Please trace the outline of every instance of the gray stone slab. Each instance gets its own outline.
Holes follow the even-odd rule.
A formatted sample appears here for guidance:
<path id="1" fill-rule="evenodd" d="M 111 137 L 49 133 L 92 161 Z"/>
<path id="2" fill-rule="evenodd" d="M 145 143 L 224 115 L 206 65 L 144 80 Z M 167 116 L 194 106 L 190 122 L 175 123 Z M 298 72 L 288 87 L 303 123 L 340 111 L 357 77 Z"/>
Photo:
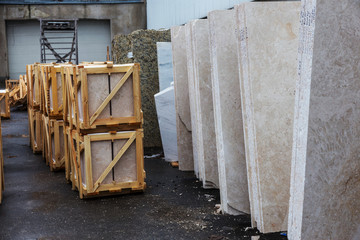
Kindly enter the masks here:
<path id="1" fill-rule="evenodd" d="M 193 64 L 194 95 L 195 99 L 195 113 L 192 108 L 192 119 L 194 114 L 196 124 L 192 128 L 193 132 L 196 131 L 196 136 L 198 164 L 199 178 L 203 183 L 204 188 L 217 188 L 219 180 L 218 175 L 217 158 L 215 132 L 214 119 L 211 77 L 210 51 L 209 44 L 209 25 L 208 20 L 201 19 L 190 22 L 192 46 L 192 61 L 188 61 Z"/>
<path id="2" fill-rule="evenodd" d="M 360 75 L 360 50 L 359 46 L 360 32 L 360 6 L 358 2 L 349 0 L 339 1 L 332 0 L 324 1 L 307 0 L 302 1 L 299 56 L 299 67 L 300 77 L 297 86 L 294 127 L 294 137 L 292 167 L 288 233 L 291 240 L 308 239 L 316 240 L 325 239 L 338 239 L 351 240 L 360 239 L 360 162 L 359 158 L 360 144 L 360 106 L 359 97 L 360 87 L 359 83 Z"/>
<path id="3" fill-rule="evenodd" d="M 287 220 L 289 200 L 293 125 L 295 96 L 295 87 L 297 76 L 297 58 L 300 2 L 260 2 L 258 3 L 245 3 L 237 7 L 239 32 L 238 30 L 240 66 L 241 75 L 240 80 L 242 109 L 243 113 L 246 159 L 247 163 L 252 223 L 263 233 L 287 230 Z"/>
<path id="4" fill-rule="evenodd" d="M 191 120 L 190 112 L 189 93 L 188 81 L 187 60 L 185 38 L 185 26 L 176 26 L 171 28 L 172 55 L 173 59 L 173 67 L 174 83 L 175 99 L 176 117 L 177 139 L 179 170 L 188 171 L 194 170 L 193 150 L 192 143 Z"/>
<path id="5" fill-rule="evenodd" d="M 159 90 L 160 92 L 167 88 L 171 86 L 171 82 L 173 82 L 173 74 L 172 53 L 172 46 L 171 42 L 157 42 L 157 58 L 158 62 L 159 82 Z"/>
<path id="6" fill-rule="evenodd" d="M 158 93 L 154 95 L 155 98 L 156 108 L 158 119 L 161 136 L 162 143 L 165 159 L 167 161 L 178 161 L 177 142 L 176 120 L 175 101 L 174 88 L 175 87 L 171 86 Z"/>
<path id="7" fill-rule="evenodd" d="M 235 10 L 225 10 L 223 11 L 213 11 L 208 14 L 210 29 L 211 62 L 212 74 L 212 83 L 214 114 L 218 165 L 220 194 L 221 198 L 221 205 L 223 212 L 231 214 L 238 214 L 241 212 L 250 213 L 250 209 L 245 152 L 242 115 L 241 108 L 240 88 L 238 62 L 237 52 L 233 50 L 237 48 L 236 31 L 237 27 L 236 22 L 236 14 Z"/>

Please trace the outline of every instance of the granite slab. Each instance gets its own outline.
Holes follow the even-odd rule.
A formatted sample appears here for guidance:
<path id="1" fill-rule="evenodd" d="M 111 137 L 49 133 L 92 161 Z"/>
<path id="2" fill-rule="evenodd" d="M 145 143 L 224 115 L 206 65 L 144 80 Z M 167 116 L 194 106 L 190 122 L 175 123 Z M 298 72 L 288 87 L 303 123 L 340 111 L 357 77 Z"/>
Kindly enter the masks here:
<path id="1" fill-rule="evenodd" d="M 217 157 L 215 131 L 213 105 L 211 77 L 210 51 L 209 44 L 209 24 L 208 20 L 202 19 L 201 19 L 190 22 L 192 46 L 194 87 L 196 111 L 195 112 L 196 128 L 192 128 L 193 132 L 196 131 L 196 136 L 198 156 L 198 162 L 199 178 L 203 183 L 203 188 L 217 188 L 219 183 L 217 161 Z"/>
<path id="2" fill-rule="evenodd" d="M 360 141 L 360 103 L 359 99 L 360 85 L 360 50 L 359 46 L 360 32 L 360 6 L 358 2 L 349 0 L 339 1 L 332 0 L 324 1 L 307 0 L 302 1 L 299 56 L 299 69 L 300 77 L 297 84 L 294 127 L 293 149 L 288 234 L 290 240 L 309 239 L 315 240 L 326 239 L 338 239 L 351 240 L 360 239 Z"/>
<path id="3" fill-rule="evenodd" d="M 188 77 L 186 47 L 185 38 L 185 26 L 176 26 L 171 28 L 171 37 L 172 51 L 173 65 L 174 87 L 175 98 L 176 118 L 177 140 L 179 170 L 186 171 L 190 171 L 194 170 L 193 149 L 192 142 L 191 121 L 189 97 Z"/>
<path id="4" fill-rule="evenodd" d="M 157 42 L 157 55 L 158 63 L 159 83 L 159 90 L 160 92 L 167 88 L 171 86 L 171 82 L 173 82 L 173 74 L 172 53 L 172 46 L 171 42 Z"/>
<path id="5" fill-rule="evenodd" d="M 253 227 L 257 227 L 263 233 L 287 230 L 287 221 L 289 200 L 293 125 L 295 97 L 295 87 L 297 76 L 297 56 L 300 6 L 300 2 L 257 2 L 255 3 L 247 3 L 237 6 L 237 17 L 239 29 L 238 34 L 238 45 L 240 64 L 240 78 L 241 98 L 244 126 L 246 159 L 247 163 L 252 224 Z"/>
<path id="6" fill-rule="evenodd" d="M 236 14 L 235 10 L 221 10 L 208 13 L 210 36 L 212 83 L 214 116 L 216 139 L 218 167 L 220 195 L 221 197 L 221 207 L 223 212 L 236 215 L 242 213 L 250 213 L 250 209 L 245 152 L 242 115 L 241 106 L 239 74 L 237 52 L 233 49 L 237 49 L 236 32 L 237 27 L 236 22 Z"/>
<path id="7" fill-rule="evenodd" d="M 174 161 L 178 161 L 177 142 L 176 122 L 175 99 L 174 92 L 174 88 L 175 87 L 171 86 L 158 93 L 154 95 L 155 99 L 156 107 L 160 131 L 162 143 L 165 159 L 167 161 L 173 162 Z"/>

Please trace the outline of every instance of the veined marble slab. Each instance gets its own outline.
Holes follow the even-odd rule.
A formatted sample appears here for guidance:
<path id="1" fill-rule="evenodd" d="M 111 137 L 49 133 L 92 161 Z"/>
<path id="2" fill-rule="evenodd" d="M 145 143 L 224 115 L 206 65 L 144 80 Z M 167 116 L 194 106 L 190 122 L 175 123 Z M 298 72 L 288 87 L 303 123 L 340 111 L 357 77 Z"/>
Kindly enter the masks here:
<path id="1" fill-rule="evenodd" d="M 190 112 L 189 93 L 188 81 L 187 60 L 185 38 L 185 26 L 176 26 L 171 28 L 171 37 L 172 49 L 173 65 L 174 85 L 175 99 L 176 117 L 177 139 L 179 169 L 183 171 L 190 171 L 194 170 L 193 150 L 192 143 L 191 120 Z"/>
<path id="2" fill-rule="evenodd" d="M 237 52 L 233 49 L 237 49 L 236 32 L 237 27 L 236 22 L 236 14 L 235 10 L 212 11 L 208 15 L 210 29 L 211 64 L 212 74 L 212 79 L 213 101 L 215 126 L 217 153 L 220 192 L 222 209 L 225 213 L 234 214 L 238 214 L 242 212 L 250 213 L 250 208 L 246 164 L 241 104 L 239 74 Z"/>
<path id="3" fill-rule="evenodd" d="M 173 82 L 173 74 L 172 53 L 172 46 L 171 42 L 157 42 L 157 58 L 158 62 L 159 82 L 159 88 L 160 92 L 167 88 L 171 86 L 171 82 Z"/>
<path id="4" fill-rule="evenodd" d="M 200 19 L 202 20 L 195 20 L 190 23 L 191 31 L 193 65 L 194 87 L 196 111 L 195 112 L 196 128 L 193 127 L 193 132 L 196 131 L 196 140 L 197 144 L 199 179 L 202 180 L 204 188 L 215 188 L 219 186 L 218 170 L 215 131 L 213 105 L 211 75 L 210 53 L 209 42 L 209 24 L 208 20 Z"/>
<path id="5" fill-rule="evenodd" d="M 237 17 L 239 29 L 238 34 L 238 46 L 240 62 L 240 76 L 241 99 L 244 125 L 246 161 L 247 162 L 252 224 L 262 232 L 273 232 L 287 230 L 287 222 L 290 188 L 291 157 L 295 94 L 295 87 L 297 76 L 297 56 L 300 6 L 300 2 L 258 2 L 254 3 L 247 3 L 237 6 Z"/>
<path id="6" fill-rule="evenodd" d="M 195 80 L 194 59 L 195 59 L 194 55 L 192 35 L 192 29 L 193 21 L 191 21 L 185 25 L 185 36 L 186 40 L 183 44 L 185 43 L 186 45 L 187 64 L 188 80 L 190 111 L 191 121 L 192 137 L 193 151 L 194 169 L 195 175 L 199 178 L 199 174 L 198 151 L 198 143 L 197 139 L 198 131 L 197 121 L 196 119 L 197 107 L 195 95 Z"/>
<path id="7" fill-rule="evenodd" d="M 348 240 L 360 239 L 360 121 L 360 50 L 359 46 L 360 34 L 360 2 L 347 0 L 339 1 L 333 0 L 323 1 L 307 0 L 302 1 L 299 56 L 299 68 L 300 76 L 297 86 L 294 127 L 293 150 L 288 235 L 290 240 L 310 239 L 315 240 L 326 239 L 333 240 L 337 239 Z"/>
<path id="8" fill-rule="evenodd" d="M 171 86 L 158 93 L 154 95 L 155 98 L 156 108 L 161 136 L 162 144 L 166 161 L 178 161 L 177 143 L 176 122 L 175 99 L 174 92 L 174 88 L 175 87 Z"/>

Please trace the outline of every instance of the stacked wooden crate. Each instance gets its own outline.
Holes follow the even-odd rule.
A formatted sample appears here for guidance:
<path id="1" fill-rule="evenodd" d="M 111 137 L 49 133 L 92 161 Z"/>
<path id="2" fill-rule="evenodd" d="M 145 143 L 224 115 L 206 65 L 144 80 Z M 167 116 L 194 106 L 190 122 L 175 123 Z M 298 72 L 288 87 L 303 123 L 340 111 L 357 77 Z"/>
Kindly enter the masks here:
<path id="1" fill-rule="evenodd" d="M 114 65 L 110 62 L 91 64 L 85 63 L 78 66 L 67 66 L 63 67 L 65 78 L 63 92 L 63 98 L 65 130 L 65 139 L 66 177 L 72 182 L 73 188 L 78 190 L 81 198 L 91 196 L 142 191 L 146 188 L 143 158 L 143 131 L 142 126 L 143 118 L 141 108 L 140 85 L 139 73 L 140 69 L 139 64 Z"/>
<path id="2" fill-rule="evenodd" d="M 46 162 L 50 167 L 51 171 L 64 169 L 65 167 L 64 135 L 63 106 L 63 80 L 64 82 L 63 66 L 73 66 L 70 64 L 53 64 L 49 65 L 40 65 L 40 71 L 42 84 L 43 106 L 42 116 L 44 137 L 43 140 L 43 156 L 46 160 Z"/>
<path id="3" fill-rule="evenodd" d="M 40 78 L 41 77 L 40 72 L 41 64 L 35 63 L 36 64 L 26 65 L 27 85 L 28 86 L 27 91 L 28 117 L 29 122 L 30 145 L 34 153 L 41 153 L 43 149 L 43 128 L 42 109 L 43 111 L 42 102 L 43 98 L 41 88 L 42 90 L 42 82 Z"/>

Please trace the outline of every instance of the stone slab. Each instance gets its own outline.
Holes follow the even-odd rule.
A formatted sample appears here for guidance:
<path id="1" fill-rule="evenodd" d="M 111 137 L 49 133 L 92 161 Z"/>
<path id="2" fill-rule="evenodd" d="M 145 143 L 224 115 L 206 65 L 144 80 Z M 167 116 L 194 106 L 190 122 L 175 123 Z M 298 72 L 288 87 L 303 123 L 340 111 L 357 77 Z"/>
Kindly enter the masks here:
<path id="1" fill-rule="evenodd" d="M 217 188 L 219 183 L 218 173 L 216 144 L 213 105 L 211 74 L 209 39 L 209 20 L 201 19 L 190 22 L 191 29 L 193 76 L 194 85 L 195 109 L 194 115 L 196 123 L 192 128 L 193 132 L 196 131 L 196 135 L 199 179 L 203 182 L 203 188 Z"/>
<path id="2" fill-rule="evenodd" d="M 174 161 L 178 161 L 177 143 L 176 120 L 175 101 L 174 88 L 175 87 L 171 86 L 158 93 L 154 95 L 155 98 L 156 108 L 158 119 L 161 137 L 165 160 L 170 162 Z"/>
<path id="3" fill-rule="evenodd" d="M 172 53 L 172 47 L 171 42 L 157 42 L 157 55 L 158 63 L 159 83 L 159 90 L 160 92 L 167 88 L 171 86 L 171 82 L 173 82 L 173 74 Z"/>
<path id="4" fill-rule="evenodd" d="M 185 38 L 187 62 L 188 82 L 189 104 L 190 106 L 191 126 L 193 154 L 194 168 L 195 175 L 199 178 L 199 174 L 198 153 L 197 130 L 198 128 L 196 119 L 197 107 L 195 95 L 195 81 L 194 58 L 193 44 L 192 35 L 192 29 L 193 21 L 191 21 L 185 25 Z"/>
<path id="5" fill-rule="evenodd" d="M 236 215 L 242 212 L 250 213 L 250 209 L 245 152 L 242 115 L 241 107 L 240 88 L 238 64 L 237 52 L 233 50 L 237 48 L 236 31 L 236 14 L 235 10 L 212 11 L 208 15 L 210 29 L 210 36 L 212 79 L 213 101 L 218 164 L 219 182 L 221 201 L 221 207 L 223 212 Z"/>
<path id="6" fill-rule="evenodd" d="M 185 26 L 176 26 L 171 28 L 171 37 L 172 49 L 173 65 L 174 87 L 175 97 L 176 119 L 177 141 L 179 169 L 183 171 L 190 171 L 194 170 L 193 150 L 192 143 L 191 120 L 190 111 L 189 94 L 188 79 L 187 60 L 185 38 Z"/>
<path id="7" fill-rule="evenodd" d="M 289 200 L 293 125 L 295 97 L 295 87 L 297 76 L 297 58 L 300 2 L 258 2 L 256 3 L 245 3 L 237 7 L 237 17 L 239 29 L 238 34 L 238 45 L 241 75 L 240 80 L 242 106 L 244 125 L 246 161 L 247 162 L 252 224 L 262 232 L 269 232 L 286 231 Z"/>
<path id="8" fill-rule="evenodd" d="M 288 233 L 291 240 L 308 239 L 316 240 L 325 239 L 342 239 L 351 240 L 360 239 L 360 162 L 359 158 L 360 144 L 360 104 L 359 97 L 360 87 L 359 83 L 360 75 L 360 50 L 359 46 L 360 32 L 360 6 L 358 2 L 349 0 L 339 1 L 332 0 L 324 1 L 307 0 L 302 1 L 299 56 L 299 68 L 300 76 L 297 86 L 295 113 L 292 167 Z"/>

